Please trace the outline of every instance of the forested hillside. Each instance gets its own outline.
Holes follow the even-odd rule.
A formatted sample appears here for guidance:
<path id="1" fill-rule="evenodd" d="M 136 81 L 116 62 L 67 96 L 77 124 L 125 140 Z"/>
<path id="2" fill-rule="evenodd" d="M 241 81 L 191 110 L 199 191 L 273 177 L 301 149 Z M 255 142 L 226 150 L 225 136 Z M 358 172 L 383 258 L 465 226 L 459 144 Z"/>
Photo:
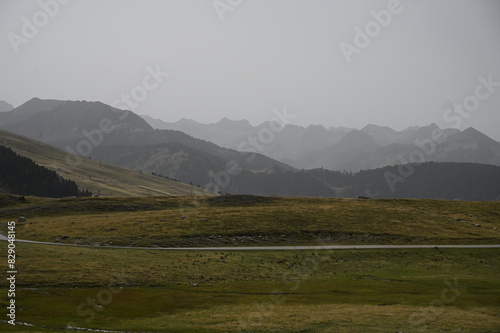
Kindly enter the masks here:
<path id="1" fill-rule="evenodd" d="M 428 162 L 427 163 L 392 166 L 370 170 L 365 170 L 355 173 L 329 171 L 325 169 L 318 169 L 306 171 L 322 181 L 332 188 L 336 189 L 336 195 L 342 197 L 354 197 L 363 196 L 377 198 L 415 198 L 473 200 L 500 200 L 500 167 L 496 166 L 476 163 Z"/>
<path id="2" fill-rule="evenodd" d="M 0 192 L 22 195 L 32 195 L 46 197 L 86 196 L 91 196 L 91 192 L 86 191 L 81 192 L 75 182 L 63 178 L 53 171 L 38 165 L 28 158 L 20 156 L 9 148 L 0 145 Z"/>
<path id="3" fill-rule="evenodd" d="M 266 173 L 253 173 L 245 171 L 236 176 L 229 179 L 228 185 L 222 189 L 223 193 L 292 196 L 307 196 L 356 198 L 363 197 L 380 199 L 401 198 L 420 198 L 481 201 L 500 200 L 500 167 L 491 165 L 471 163 L 437 162 L 427 162 L 427 163 L 390 166 L 371 170 L 363 170 L 355 173 L 334 171 L 323 169 L 319 169 L 295 171 L 285 171 L 275 167 Z"/>

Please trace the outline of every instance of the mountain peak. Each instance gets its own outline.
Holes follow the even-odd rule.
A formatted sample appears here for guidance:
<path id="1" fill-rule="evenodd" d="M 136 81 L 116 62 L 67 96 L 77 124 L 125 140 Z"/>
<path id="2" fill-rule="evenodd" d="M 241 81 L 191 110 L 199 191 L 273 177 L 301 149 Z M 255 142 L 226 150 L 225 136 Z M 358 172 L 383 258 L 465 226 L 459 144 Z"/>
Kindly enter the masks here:
<path id="1" fill-rule="evenodd" d="M 306 128 L 309 129 L 316 129 L 327 130 L 325 129 L 327 128 L 322 125 L 311 124 Z"/>
<path id="2" fill-rule="evenodd" d="M 477 130 L 473 127 L 469 127 L 464 130 L 461 132 L 471 135 L 480 135 L 487 136 L 481 132 Z"/>
<path id="3" fill-rule="evenodd" d="M 305 130 L 308 135 L 312 135 L 310 134 L 316 135 L 321 134 L 328 133 L 328 130 L 322 125 L 318 125 L 310 124 Z"/>
<path id="4" fill-rule="evenodd" d="M 175 123 L 180 124 L 192 124 L 197 123 L 196 121 L 191 119 L 185 118 L 184 117 L 180 119 Z"/>
<path id="5" fill-rule="evenodd" d="M 31 105 L 41 103 L 62 103 L 67 102 L 62 100 L 48 99 L 43 99 L 36 97 L 34 97 L 27 101 L 23 104 L 21 105 Z"/>
<path id="6" fill-rule="evenodd" d="M 0 112 L 6 112 L 11 111 L 14 107 L 10 104 L 5 101 L 1 100 L 0 101 Z"/>
<path id="7" fill-rule="evenodd" d="M 245 119 L 239 120 L 232 120 L 226 117 L 224 117 L 218 121 L 217 124 L 226 125 L 234 124 L 245 125 L 250 125 L 249 121 Z"/>
<path id="8" fill-rule="evenodd" d="M 433 130 L 436 129 L 440 129 L 440 128 L 436 123 L 432 123 L 426 126 L 421 127 L 424 128 L 428 128 Z"/>
<path id="9" fill-rule="evenodd" d="M 393 129 L 387 126 L 380 126 L 373 124 L 367 124 L 366 126 L 361 129 L 361 131 L 369 130 L 380 129 L 388 130 L 392 130 Z"/>
<path id="10" fill-rule="evenodd" d="M 61 104 L 65 103 L 66 101 L 57 100 L 51 99 L 42 99 L 35 97 L 20 105 L 16 110 L 29 110 L 34 112 L 43 111 L 47 111 L 52 109 Z"/>
<path id="11" fill-rule="evenodd" d="M 5 126 L 19 122 L 23 121 L 36 114 L 44 112 L 51 110 L 60 105 L 66 103 L 66 101 L 50 100 L 44 100 L 37 98 L 32 98 L 18 107 L 11 110 L 7 113 L 5 115 L 0 123 L 0 125 Z"/>
<path id="12" fill-rule="evenodd" d="M 455 134 L 457 135 L 461 134 L 461 136 L 465 137 L 474 138 L 478 140 L 484 140 L 490 142 L 494 142 L 496 143 L 497 142 L 485 134 L 479 131 L 473 127 L 468 127 L 460 133 Z"/>
<path id="13" fill-rule="evenodd" d="M 365 132 L 360 130 L 354 130 L 347 133 L 346 134 L 338 144 L 340 146 L 360 146 L 375 147 L 379 147 L 380 145 L 376 142 L 372 136 Z"/>
<path id="14" fill-rule="evenodd" d="M 457 143 L 462 142 L 474 142 L 478 144 L 483 145 L 492 146 L 500 148 L 500 143 L 494 140 L 485 134 L 479 131 L 472 127 L 469 127 L 464 130 L 455 134 L 454 134 L 449 137 L 447 142 L 453 142 Z"/>
<path id="15" fill-rule="evenodd" d="M 214 125 L 220 128 L 226 130 L 236 131 L 240 131 L 244 129 L 252 128 L 253 126 L 247 121 L 249 120 L 232 120 L 226 117 L 225 117 L 221 119 Z"/>
<path id="16" fill-rule="evenodd" d="M 430 124 L 425 126 L 417 127 L 419 128 L 415 131 L 415 135 L 420 138 L 421 137 L 429 137 L 432 133 L 434 131 L 437 129 L 440 129 L 440 127 L 434 123 L 432 123 Z"/>

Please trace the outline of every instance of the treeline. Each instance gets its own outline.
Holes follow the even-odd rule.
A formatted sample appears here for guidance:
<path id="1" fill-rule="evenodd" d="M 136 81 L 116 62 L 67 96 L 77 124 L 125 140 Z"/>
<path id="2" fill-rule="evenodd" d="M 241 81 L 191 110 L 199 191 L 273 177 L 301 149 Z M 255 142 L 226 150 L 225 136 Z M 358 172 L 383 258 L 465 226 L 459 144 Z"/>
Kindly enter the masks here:
<path id="1" fill-rule="evenodd" d="M 89 196 L 93 195 L 88 190 L 80 191 L 77 185 L 74 181 L 67 180 L 63 178 L 54 171 L 48 169 L 37 164 L 30 159 L 19 155 L 7 147 L 0 146 L 0 189 L 1 191 L 19 195 L 31 195 L 45 197 Z"/>
<path id="2" fill-rule="evenodd" d="M 188 183 L 193 186 L 194 186 L 193 182 L 191 181 L 183 181 L 179 179 L 168 177 L 170 176 L 164 176 L 164 175 L 153 172 L 150 173 L 150 174 L 157 177 L 162 178 L 173 181 L 177 182 L 186 183 L 186 184 Z M 198 183 L 197 187 L 201 187 Z"/>
<path id="3" fill-rule="evenodd" d="M 352 183 L 346 189 L 345 196 L 367 195 L 379 198 L 418 198 L 481 201 L 500 200 L 500 166 L 472 163 L 436 162 L 428 162 L 420 164 L 409 164 L 401 166 L 392 166 L 371 170 L 361 171 L 353 175 Z"/>
<path id="4" fill-rule="evenodd" d="M 295 171 L 283 171 L 276 167 L 273 173 L 255 173 L 244 171 L 232 178 L 227 187 L 223 188 L 223 193 L 292 196 L 314 196 L 355 198 L 362 197 L 379 198 L 419 198 L 482 201 L 500 200 L 500 167 L 491 165 L 472 163 L 430 162 L 419 164 L 396 166 L 391 166 L 370 170 L 364 170 L 356 173 L 332 171 L 324 169 L 319 169 Z"/>

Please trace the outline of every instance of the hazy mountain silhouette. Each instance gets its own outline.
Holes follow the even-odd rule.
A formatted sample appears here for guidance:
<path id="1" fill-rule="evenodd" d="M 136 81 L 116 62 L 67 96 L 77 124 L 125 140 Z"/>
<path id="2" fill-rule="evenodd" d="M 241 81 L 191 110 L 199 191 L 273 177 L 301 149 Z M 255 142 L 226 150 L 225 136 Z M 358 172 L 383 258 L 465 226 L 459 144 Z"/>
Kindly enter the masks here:
<path id="1" fill-rule="evenodd" d="M 5 125 L 18 123 L 27 119 L 33 115 L 37 113 L 47 111 L 52 109 L 58 105 L 64 103 L 64 101 L 52 100 L 42 100 L 38 98 L 33 98 L 20 106 L 7 112 L 0 114 L 0 125 L 5 126 Z"/>
<path id="2" fill-rule="evenodd" d="M 500 167 L 474 163 L 435 163 L 429 161 L 450 162 L 473 162 L 500 164 L 500 144 L 474 129 L 441 131 L 435 124 L 422 127 L 412 127 L 399 132 L 386 127 L 369 125 L 361 130 L 338 128 L 327 129 L 322 126 L 301 127 L 292 124 L 279 129 L 276 123 L 267 122 L 255 127 L 247 121 L 222 120 L 216 124 L 204 125 L 191 120 L 183 120 L 176 123 L 177 128 L 188 129 L 198 128 L 198 135 L 224 140 L 228 146 L 247 148 L 251 146 L 252 138 L 260 138 L 253 148 L 260 153 L 240 152 L 189 135 L 179 130 L 156 130 L 142 118 L 132 112 L 116 109 L 99 102 L 42 100 L 34 98 L 19 107 L 0 114 L 0 128 L 38 140 L 82 156 L 128 168 L 156 174 L 225 193 L 241 193 L 274 195 L 349 197 L 368 196 L 380 198 L 391 197 L 423 197 L 476 200 L 494 200 L 500 197 L 499 181 Z M 391 190 L 385 175 L 388 171 L 397 175 L 400 165 L 409 162 L 429 162 L 414 164 L 415 172 L 397 185 L 396 191 Z M 297 170 L 286 164 L 261 154 L 260 151 L 292 161 L 296 167 L 312 170 Z M 326 169 L 354 171 L 365 170 L 357 173 L 332 171 Z M 417 155 L 424 156 L 423 160 L 411 161 Z M 271 128 L 275 129 L 271 137 L 264 137 L 262 133 L 269 135 Z M 441 133 L 439 139 L 431 139 L 437 132 Z"/>
<path id="3" fill-rule="evenodd" d="M 0 112 L 6 112 L 11 111 L 14 107 L 10 104 L 2 100 L 0 100 Z"/>
<path id="4" fill-rule="evenodd" d="M 327 129 L 320 125 L 312 125 L 306 128 L 289 124 L 279 131 L 275 132 L 271 141 L 257 146 L 259 152 L 272 158 L 297 168 L 309 169 L 322 167 L 332 170 L 359 171 L 410 162 L 410 157 L 415 157 L 414 152 L 420 150 L 420 145 L 431 140 L 436 147 L 431 154 L 423 154 L 424 158 L 421 162 L 433 161 L 452 162 L 473 162 L 500 165 L 498 149 L 500 144 L 477 131 L 475 135 L 453 137 L 463 132 L 457 129 L 441 129 L 435 124 L 420 127 L 414 126 L 401 131 L 394 130 L 386 126 L 368 125 L 359 130 L 340 127 Z M 250 137 L 257 138 L 260 133 L 272 127 L 270 121 L 254 127 L 246 120 L 235 121 L 224 118 L 220 122 L 206 125 L 192 120 L 183 119 L 174 123 L 169 123 L 146 116 L 142 116 L 155 128 L 167 128 L 180 130 L 193 136 L 233 149 L 240 149 L 246 147 L 241 143 L 248 142 Z"/>
<path id="5" fill-rule="evenodd" d="M 202 124 L 192 120 L 182 119 L 173 123 L 169 123 L 158 119 L 154 119 L 148 116 L 141 116 L 153 127 L 159 129 L 171 129 L 180 130 L 192 136 L 212 142 L 224 147 L 234 149 L 241 149 L 243 143 L 248 142 L 250 138 L 258 138 L 260 133 L 273 129 L 273 136 L 271 141 L 264 144 L 258 144 L 257 148 L 260 153 L 295 167 L 301 167 L 300 160 L 304 158 L 313 150 L 317 150 L 334 144 L 340 141 L 346 133 L 353 129 L 340 127 L 327 129 L 320 125 L 312 125 L 306 128 L 291 124 L 284 125 L 277 123 L 265 122 L 257 126 L 253 126 L 246 120 L 241 120 L 237 121 L 224 118 L 220 122 L 209 124 Z"/>
<path id="6" fill-rule="evenodd" d="M 225 172 L 235 166 L 243 170 L 262 171 L 277 165 L 284 170 L 293 170 L 290 166 L 260 154 L 241 153 L 237 151 L 220 147 L 210 142 L 194 138 L 180 131 L 168 130 L 155 130 L 144 120 L 132 112 L 116 109 L 99 102 L 73 101 L 58 101 L 33 99 L 0 117 L 0 128 L 34 139 L 39 140 L 78 155 L 108 162 L 124 167 L 156 173 L 187 182 L 199 182 L 201 186 L 213 181 L 214 175 Z"/>
<path id="7" fill-rule="evenodd" d="M 164 129 L 181 131 L 196 138 L 212 142 L 220 146 L 228 148 L 236 148 L 227 144 L 232 141 L 239 139 L 247 133 L 250 133 L 253 128 L 248 121 L 233 121 L 226 118 L 221 119 L 218 123 L 210 124 L 202 124 L 190 119 L 183 118 L 174 123 L 168 123 L 158 119 L 155 119 L 149 116 L 144 115 L 142 116 L 154 129 Z"/>
<path id="8" fill-rule="evenodd" d="M 443 143 L 437 145 L 435 156 L 432 161 L 470 162 L 487 164 L 500 165 L 500 143 L 471 127 L 469 127 L 463 131 L 451 136 Z"/>
<path id="9" fill-rule="evenodd" d="M 367 154 L 379 148 L 380 146 L 371 136 L 362 131 L 354 130 L 349 132 L 337 143 L 321 150 L 312 152 L 302 159 L 301 168 L 311 169 L 320 166 L 332 170 L 350 170 L 355 169 L 358 164 L 360 159 L 364 159 Z"/>

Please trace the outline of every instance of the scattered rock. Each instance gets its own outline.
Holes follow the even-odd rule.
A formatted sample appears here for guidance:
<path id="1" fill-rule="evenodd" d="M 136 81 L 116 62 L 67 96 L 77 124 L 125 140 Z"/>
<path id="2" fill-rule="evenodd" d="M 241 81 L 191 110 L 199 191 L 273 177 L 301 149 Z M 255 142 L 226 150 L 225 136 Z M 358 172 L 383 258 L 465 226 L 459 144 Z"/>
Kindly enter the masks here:
<path id="1" fill-rule="evenodd" d="M 22 216 L 19 216 L 18 221 L 19 222 L 26 222 L 26 217 Z"/>
<path id="2" fill-rule="evenodd" d="M 481 224 L 476 224 L 473 226 L 477 227 L 481 227 Z"/>
<path id="3" fill-rule="evenodd" d="M 63 239 L 67 239 L 70 237 L 66 235 L 62 235 L 61 237 L 60 235 L 60 239 L 65 240 Z"/>

